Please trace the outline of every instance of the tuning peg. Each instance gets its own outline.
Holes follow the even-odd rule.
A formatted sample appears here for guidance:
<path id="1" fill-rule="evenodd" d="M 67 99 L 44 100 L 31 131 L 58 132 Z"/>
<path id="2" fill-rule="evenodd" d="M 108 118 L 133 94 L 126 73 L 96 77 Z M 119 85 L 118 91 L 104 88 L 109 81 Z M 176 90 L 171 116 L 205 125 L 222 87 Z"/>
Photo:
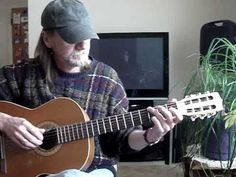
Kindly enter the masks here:
<path id="1" fill-rule="evenodd" d="M 207 118 L 210 118 L 217 113 L 213 112 L 212 113 L 208 113 Z"/>
<path id="2" fill-rule="evenodd" d="M 197 119 L 192 116 L 190 117 L 192 121 L 196 121 L 194 120 Z"/>
<path id="3" fill-rule="evenodd" d="M 200 119 L 204 119 L 207 115 L 206 114 L 202 114 L 201 116 L 200 114 Z"/>
<path id="4" fill-rule="evenodd" d="M 200 115 L 194 115 L 190 117 L 192 121 L 194 121 L 198 118 L 202 119 L 202 120 L 209 115 L 205 114 L 202 114 Z"/>
<path id="5" fill-rule="evenodd" d="M 192 121 L 195 121 L 198 117 L 195 115 L 194 115 L 190 117 Z"/>
<path id="6" fill-rule="evenodd" d="M 191 96 L 187 95 L 186 94 L 185 98 L 189 98 Z"/>

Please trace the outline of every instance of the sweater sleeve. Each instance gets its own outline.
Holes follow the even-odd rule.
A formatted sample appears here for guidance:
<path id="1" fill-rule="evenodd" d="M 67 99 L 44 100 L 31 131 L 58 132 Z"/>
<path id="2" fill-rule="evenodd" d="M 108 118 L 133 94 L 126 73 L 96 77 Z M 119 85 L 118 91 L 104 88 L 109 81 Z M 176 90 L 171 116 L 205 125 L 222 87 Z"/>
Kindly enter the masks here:
<path id="1" fill-rule="evenodd" d="M 20 96 L 21 78 L 23 77 L 23 69 L 22 65 L 18 64 L 19 65 L 10 65 L 0 68 L 0 98 L 1 100 L 16 101 Z"/>
<path id="2" fill-rule="evenodd" d="M 128 143 L 128 137 L 130 133 L 136 129 L 141 129 L 141 126 L 136 126 L 138 127 L 134 127 L 117 131 L 112 133 L 105 134 L 99 137 L 102 139 L 100 140 L 104 152 L 109 156 L 117 156 L 121 154 L 128 153 L 136 152 L 135 150 L 131 149 Z M 114 86 L 109 99 L 109 105 L 113 105 L 110 107 L 109 114 L 112 115 L 117 115 L 122 114 L 127 112 L 128 108 L 128 100 L 126 95 L 125 90 L 118 76 L 114 77 L 118 80 L 116 85 Z"/>

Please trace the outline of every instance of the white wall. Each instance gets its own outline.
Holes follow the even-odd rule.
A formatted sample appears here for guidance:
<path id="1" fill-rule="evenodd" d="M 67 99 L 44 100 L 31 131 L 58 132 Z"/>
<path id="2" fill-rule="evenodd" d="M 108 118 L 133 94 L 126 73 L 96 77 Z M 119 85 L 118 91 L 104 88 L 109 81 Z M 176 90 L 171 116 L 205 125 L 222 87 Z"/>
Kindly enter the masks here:
<path id="1" fill-rule="evenodd" d="M 27 7 L 27 0 L 0 0 L 0 66 L 12 63 L 12 47 L 11 23 L 11 8 L 23 7 Z"/>
<path id="2" fill-rule="evenodd" d="M 236 0 L 154 0 L 82 0 L 86 5 L 89 11 L 95 28 L 97 32 L 117 32 L 160 31 L 165 31 L 169 32 L 170 80 L 170 98 L 174 97 L 178 98 L 182 98 L 182 91 L 185 83 L 196 66 L 197 60 L 193 57 L 187 57 L 199 51 L 199 43 L 200 29 L 202 25 L 210 21 L 222 19 L 228 19 L 236 21 L 236 15 L 235 11 L 236 7 Z M 30 56 L 33 56 L 33 52 L 41 29 L 40 24 L 40 15 L 42 10 L 50 0 L 28 0 L 29 8 L 29 46 Z"/>

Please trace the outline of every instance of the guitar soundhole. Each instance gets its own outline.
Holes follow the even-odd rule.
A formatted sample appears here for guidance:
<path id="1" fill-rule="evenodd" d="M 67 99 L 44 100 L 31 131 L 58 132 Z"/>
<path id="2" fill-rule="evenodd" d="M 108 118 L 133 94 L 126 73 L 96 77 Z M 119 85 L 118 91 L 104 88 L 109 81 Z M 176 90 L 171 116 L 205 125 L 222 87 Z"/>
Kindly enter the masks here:
<path id="1" fill-rule="evenodd" d="M 53 148 L 57 145 L 58 145 L 57 136 L 57 134 L 56 129 L 53 129 L 46 131 L 44 134 L 43 144 L 39 147 L 45 150 L 49 150 Z"/>

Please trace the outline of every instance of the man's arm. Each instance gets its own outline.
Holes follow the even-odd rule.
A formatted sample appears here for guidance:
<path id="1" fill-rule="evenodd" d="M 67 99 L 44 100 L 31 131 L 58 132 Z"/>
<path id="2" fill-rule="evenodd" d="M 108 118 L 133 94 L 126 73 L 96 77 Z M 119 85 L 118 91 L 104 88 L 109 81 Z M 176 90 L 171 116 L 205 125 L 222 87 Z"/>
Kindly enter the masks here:
<path id="1" fill-rule="evenodd" d="M 141 150 L 147 146 L 154 143 L 154 144 L 158 142 L 164 135 L 172 129 L 173 129 L 176 124 L 180 122 L 183 118 L 182 114 L 177 110 L 173 108 L 168 109 L 162 106 L 158 106 L 154 108 L 148 106 L 147 110 L 151 113 L 152 117 L 152 120 L 154 124 L 154 126 L 146 130 L 136 130 L 130 133 L 128 138 L 128 142 L 130 147 L 135 150 Z"/>

